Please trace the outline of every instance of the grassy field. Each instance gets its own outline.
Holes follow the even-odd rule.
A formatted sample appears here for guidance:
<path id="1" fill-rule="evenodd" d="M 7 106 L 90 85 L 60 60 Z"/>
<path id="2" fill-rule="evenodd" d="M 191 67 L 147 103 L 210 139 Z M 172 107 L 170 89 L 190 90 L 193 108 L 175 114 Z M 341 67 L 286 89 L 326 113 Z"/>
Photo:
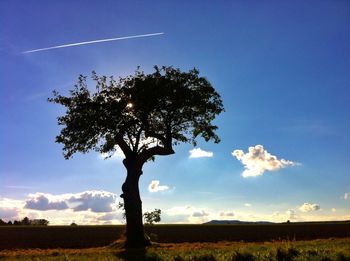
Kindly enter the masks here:
<path id="1" fill-rule="evenodd" d="M 341 261 L 350 260 L 350 238 L 345 239 L 324 239 L 308 241 L 282 241 L 259 243 L 226 242 L 210 243 L 182 243 L 174 244 L 166 243 L 156 244 L 143 251 L 139 250 L 125 251 L 116 245 L 112 245 L 107 247 L 80 249 L 52 249 L 4 250 L 0 252 L 0 260 L 7 260 L 71 260 L 133 260 L 137 261 L 148 260 L 181 261 L 185 260 L 192 261 L 244 261 L 260 260 L 273 261 L 301 260 L 310 261 L 317 260 L 328 261 L 332 260 L 337 261 Z"/>

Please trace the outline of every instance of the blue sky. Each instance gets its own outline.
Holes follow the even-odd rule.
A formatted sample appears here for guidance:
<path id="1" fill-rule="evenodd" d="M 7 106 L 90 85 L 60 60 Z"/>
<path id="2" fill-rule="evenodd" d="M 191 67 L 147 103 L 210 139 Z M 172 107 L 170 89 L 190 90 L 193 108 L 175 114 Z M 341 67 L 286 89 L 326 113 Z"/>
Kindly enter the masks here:
<path id="1" fill-rule="evenodd" d="M 154 65 L 172 65 L 186 71 L 196 66 L 221 95 L 226 111 L 215 120 L 222 143 L 216 144 L 200 141 L 197 148 L 209 153 L 206 157 L 190 158 L 192 146 L 185 144 L 177 146 L 175 155 L 156 158 L 156 162 L 146 163 L 140 185 L 144 210 L 162 209 L 164 223 L 198 223 L 212 219 L 266 220 L 274 221 L 335 220 L 350 219 L 349 138 L 350 66 L 350 3 L 346 1 L 216 1 L 127 1 L 18 1 L 2 0 L 0 4 L 0 121 L 0 218 L 7 219 L 22 218 L 27 215 L 33 218 L 47 218 L 54 224 L 67 224 L 73 221 L 88 224 L 121 223 L 122 217 L 116 207 L 125 173 L 120 156 L 105 161 L 95 152 L 83 155 L 77 154 L 69 161 L 63 159 L 61 145 L 53 142 L 60 129 L 55 119 L 64 112 L 63 108 L 46 101 L 54 88 L 64 94 L 76 83 L 79 74 L 90 75 L 93 69 L 102 75 L 124 76 L 132 74 L 138 65 L 146 72 L 151 72 Z M 77 42 L 153 33 L 164 32 L 163 35 L 63 48 L 24 54 L 24 51 Z"/>

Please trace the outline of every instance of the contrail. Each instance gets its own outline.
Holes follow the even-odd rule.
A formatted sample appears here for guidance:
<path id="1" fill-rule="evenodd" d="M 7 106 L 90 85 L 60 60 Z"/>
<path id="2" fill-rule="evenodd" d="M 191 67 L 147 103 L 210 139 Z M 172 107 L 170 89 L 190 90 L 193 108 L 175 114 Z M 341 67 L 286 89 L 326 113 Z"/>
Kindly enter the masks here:
<path id="1" fill-rule="evenodd" d="M 147 37 L 160 35 L 164 34 L 164 32 L 160 32 L 158 33 L 154 33 L 139 35 L 128 36 L 115 38 L 104 39 L 89 41 L 80 42 L 61 45 L 48 47 L 44 48 L 37 49 L 25 51 L 22 52 L 23 54 L 37 52 L 49 50 L 53 49 L 57 49 L 61 48 L 77 46 L 103 42 L 113 41 L 130 39 L 137 38 Z"/>

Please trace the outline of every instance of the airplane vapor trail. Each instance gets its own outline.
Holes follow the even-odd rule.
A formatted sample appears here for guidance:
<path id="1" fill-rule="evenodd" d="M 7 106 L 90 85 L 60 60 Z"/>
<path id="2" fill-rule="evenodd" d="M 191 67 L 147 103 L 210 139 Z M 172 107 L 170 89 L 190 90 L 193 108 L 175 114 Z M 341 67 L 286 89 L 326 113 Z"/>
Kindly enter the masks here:
<path id="1" fill-rule="evenodd" d="M 137 38 L 148 37 L 160 35 L 164 34 L 164 32 L 159 32 L 161 33 L 154 33 L 138 35 L 129 36 L 114 38 L 103 39 L 97 40 L 87 41 L 75 43 L 66 44 L 62 45 L 47 47 L 45 48 L 35 49 L 21 52 L 24 54 L 29 53 L 31 53 L 43 51 L 54 49 L 56 49 L 70 47 L 82 45 L 84 45 L 96 43 L 113 41 L 130 39 Z"/>

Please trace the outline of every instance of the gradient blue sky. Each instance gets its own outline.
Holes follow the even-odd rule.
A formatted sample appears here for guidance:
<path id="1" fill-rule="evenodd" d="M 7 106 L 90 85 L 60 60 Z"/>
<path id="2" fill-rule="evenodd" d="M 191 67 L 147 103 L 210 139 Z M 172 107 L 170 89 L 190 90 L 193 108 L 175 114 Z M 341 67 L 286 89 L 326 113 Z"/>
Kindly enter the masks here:
<path id="1" fill-rule="evenodd" d="M 154 65 L 172 65 L 183 70 L 198 68 L 222 96 L 226 112 L 220 115 L 215 122 L 219 127 L 220 144 L 200 142 L 198 148 L 212 153 L 212 157 L 189 158 L 191 146 L 187 144 L 176 146 L 176 155 L 156 158 L 155 162 L 147 163 L 140 184 L 144 210 L 163 209 L 163 222 L 198 223 L 212 219 L 266 220 L 274 221 L 333 220 L 350 219 L 349 137 L 350 123 L 350 1 L 172 1 L 29 1 L 1 0 L 0 5 L 0 183 L 0 218 L 7 219 L 22 218 L 27 215 L 33 218 L 47 218 L 54 224 L 67 224 L 73 221 L 89 224 L 120 223 L 122 219 L 116 205 L 126 173 L 119 157 L 106 160 L 94 152 L 84 155 L 77 154 L 70 160 L 64 160 L 61 150 L 62 146 L 53 142 L 60 129 L 55 119 L 64 112 L 63 108 L 46 101 L 54 88 L 65 94 L 73 87 L 79 74 L 90 75 L 92 70 L 104 75 L 124 76 L 133 73 L 137 66 L 150 73 Z M 164 35 L 66 48 L 23 54 L 23 51 L 85 41 L 151 33 L 164 32 Z M 235 149 L 247 153 L 250 146 L 252 155 L 260 148 L 259 158 L 248 154 L 240 161 L 231 154 Z M 154 193 L 148 189 L 152 181 L 160 181 L 160 190 Z M 252 167 L 259 176 L 245 177 L 241 174 Z"/>

